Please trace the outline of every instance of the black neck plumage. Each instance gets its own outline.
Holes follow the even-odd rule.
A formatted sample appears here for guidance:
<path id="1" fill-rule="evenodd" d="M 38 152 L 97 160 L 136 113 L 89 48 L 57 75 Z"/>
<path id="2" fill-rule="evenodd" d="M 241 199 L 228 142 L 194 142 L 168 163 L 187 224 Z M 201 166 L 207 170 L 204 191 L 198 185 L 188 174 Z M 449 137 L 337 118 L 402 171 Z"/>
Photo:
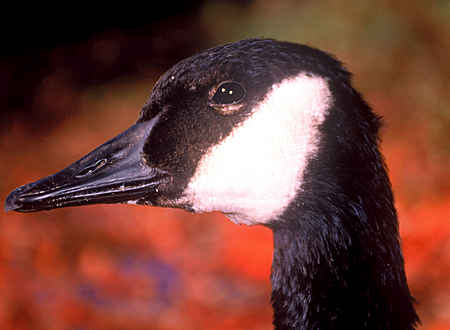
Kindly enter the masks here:
<path id="1" fill-rule="evenodd" d="M 417 319 L 405 278 L 403 267 L 396 264 L 398 256 L 395 251 L 388 251 L 397 248 L 385 246 L 364 251 L 363 242 L 354 242 L 348 241 L 346 249 L 339 249 L 331 244 L 326 247 L 326 253 L 314 252 L 306 255 L 297 251 L 305 249 L 305 244 L 328 245 L 323 237 L 317 237 L 317 244 L 296 237 L 299 233 L 281 229 L 274 232 L 275 247 L 272 270 L 272 302 L 274 309 L 274 324 L 277 329 L 413 329 Z"/>
<path id="2" fill-rule="evenodd" d="M 393 204 L 391 188 L 383 165 L 380 159 L 380 167 L 370 180 L 363 180 L 349 174 L 347 183 L 344 176 L 332 176 L 328 175 L 320 177 L 319 173 L 313 173 L 314 181 L 307 181 L 304 186 L 306 188 L 284 213 L 281 219 L 272 225 L 274 236 L 274 250 L 272 270 L 272 302 L 274 310 L 274 324 L 277 329 L 414 329 L 418 320 L 406 280 L 404 264 L 399 241 L 397 216 Z"/>

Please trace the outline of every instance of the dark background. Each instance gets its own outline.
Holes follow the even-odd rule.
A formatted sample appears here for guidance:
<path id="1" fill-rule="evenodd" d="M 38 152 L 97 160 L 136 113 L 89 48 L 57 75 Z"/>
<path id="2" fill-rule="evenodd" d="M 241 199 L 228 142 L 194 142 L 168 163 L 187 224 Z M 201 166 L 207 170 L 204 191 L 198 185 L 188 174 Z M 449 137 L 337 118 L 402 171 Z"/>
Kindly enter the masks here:
<path id="1" fill-rule="evenodd" d="M 4 200 L 9 191 L 20 185 L 58 171 L 133 123 L 159 75 L 178 60 L 211 46 L 250 37 L 269 37 L 308 44 L 336 54 L 354 74 L 354 83 L 377 112 L 384 116 L 383 147 L 395 192 L 408 277 L 425 329 L 450 329 L 450 87 L 450 7 L 448 1 L 336 1 L 243 1 L 197 1 L 150 3 L 142 7 L 125 3 L 100 7 L 73 5 L 5 8 L 1 22 L 0 85 L 0 167 L 1 173 L 0 200 Z M 272 249 L 272 235 L 266 228 L 236 226 L 219 214 L 193 215 L 177 210 L 116 205 L 112 206 L 99 205 L 32 214 L 0 213 L 0 329 L 271 329 L 270 285 L 269 280 Z"/>

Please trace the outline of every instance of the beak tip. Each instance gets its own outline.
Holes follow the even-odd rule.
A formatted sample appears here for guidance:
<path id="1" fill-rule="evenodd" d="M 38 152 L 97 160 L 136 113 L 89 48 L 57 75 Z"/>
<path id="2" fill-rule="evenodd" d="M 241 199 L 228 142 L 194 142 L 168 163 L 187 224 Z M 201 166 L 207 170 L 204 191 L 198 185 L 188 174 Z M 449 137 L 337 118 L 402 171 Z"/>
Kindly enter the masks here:
<path id="1" fill-rule="evenodd" d="M 4 208 L 6 212 L 19 209 L 22 206 L 18 203 L 17 198 L 16 190 L 12 192 L 11 192 L 6 199 Z"/>

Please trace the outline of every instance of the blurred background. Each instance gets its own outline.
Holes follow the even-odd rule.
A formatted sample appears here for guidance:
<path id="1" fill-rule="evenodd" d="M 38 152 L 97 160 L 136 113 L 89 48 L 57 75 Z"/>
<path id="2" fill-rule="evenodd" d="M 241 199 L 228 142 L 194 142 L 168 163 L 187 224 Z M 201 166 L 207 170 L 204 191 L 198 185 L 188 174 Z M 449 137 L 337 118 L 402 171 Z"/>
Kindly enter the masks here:
<path id="1" fill-rule="evenodd" d="M 160 3 L 151 9 L 133 6 L 96 8 L 91 7 L 13 8 L 3 12 L 0 63 L 0 201 L 15 187 L 60 170 L 133 123 L 159 75 L 177 61 L 211 46 L 250 37 L 269 37 L 308 44 L 336 54 L 354 74 L 354 85 L 385 120 L 382 148 L 388 164 L 396 198 L 408 278 L 423 325 L 421 329 L 436 330 L 450 329 L 450 6 L 449 0 L 318 1 L 222 0 Z M 194 215 L 176 210 L 120 205 L 100 205 L 29 214 L 0 212 L 0 329 L 272 329 L 269 278 L 272 253 L 272 232 L 262 227 L 236 226 L 220 214 Z"/>

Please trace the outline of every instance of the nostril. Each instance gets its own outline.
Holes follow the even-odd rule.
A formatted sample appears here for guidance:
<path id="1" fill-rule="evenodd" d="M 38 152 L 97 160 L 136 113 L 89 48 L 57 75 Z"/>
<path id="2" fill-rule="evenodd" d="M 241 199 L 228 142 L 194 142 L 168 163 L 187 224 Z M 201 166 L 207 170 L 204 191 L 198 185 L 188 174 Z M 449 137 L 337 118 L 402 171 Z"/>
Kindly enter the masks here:
<path id="1" fill-rule="evenodd" d="M 75 176 L 75 178 L 80 178 L 85 177 L 91 175 L 96 172 L 103 167 L 107 163 L 107 159 L 103 159 L 99 160 L 93 164 L 85 167 L 78 172 Z"/>

